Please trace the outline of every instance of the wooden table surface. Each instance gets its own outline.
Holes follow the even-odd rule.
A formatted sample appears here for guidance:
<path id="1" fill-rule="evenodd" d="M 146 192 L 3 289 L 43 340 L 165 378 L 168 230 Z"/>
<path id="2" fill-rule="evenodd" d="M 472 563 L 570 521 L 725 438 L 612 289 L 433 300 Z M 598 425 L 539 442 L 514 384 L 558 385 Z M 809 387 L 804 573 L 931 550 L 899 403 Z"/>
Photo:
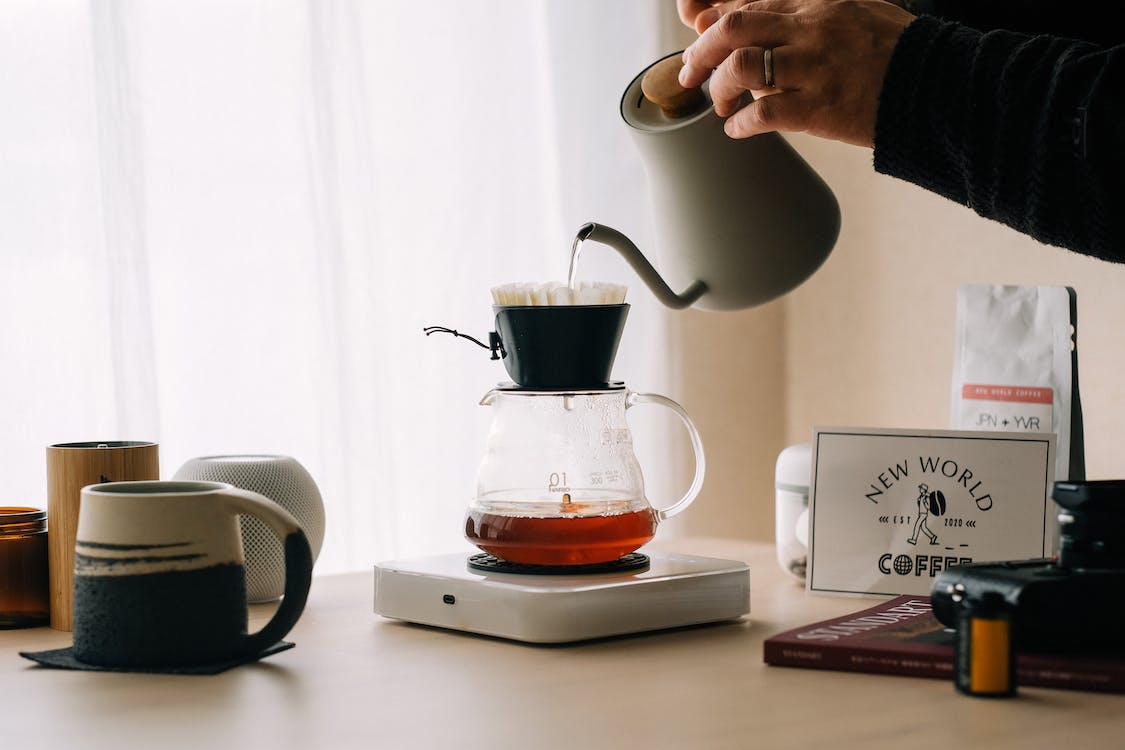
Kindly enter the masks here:
<path id="1" fill-rule="evenodd" d="M 809 595 L 776 565 L 773 546 L 714 539 L 682 539 L 653 545 L 667 550 L 747 561 L 751 568 L 751 615 L 736 622 L 568 645 L 537 646 L 395 622 L 373 615 L 373 572 L 316 577 L 305 614 L 289 637 L 297 648 L 216 676 L 178 676 L 56 671 L 40 668 L 18 656 L 18 652 L 68 646 L 71 634 L 47 629 L 0 631 L 0 749 L 79 748 L 186 748 L 215 750 L 263 748 L 529 748 L 910 748 L 1049 748 L 1053 750 L 1125 747 L 1125 695 L 1027 688 L 1010 701 L 960 696 L 947 681 L 766 666 L 762 661 L 762 639 L 779 631 L 864 608 L 869 600 Z M 251 620 L 261 623 L 269 608 L 255 608 Z"/>

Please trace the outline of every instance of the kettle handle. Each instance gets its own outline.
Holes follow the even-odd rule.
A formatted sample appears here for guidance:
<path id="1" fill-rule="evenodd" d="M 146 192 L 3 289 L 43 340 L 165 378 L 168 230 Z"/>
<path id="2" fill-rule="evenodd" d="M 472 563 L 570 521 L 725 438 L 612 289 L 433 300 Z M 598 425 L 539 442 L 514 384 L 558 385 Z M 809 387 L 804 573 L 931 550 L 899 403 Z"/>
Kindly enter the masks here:
<path id="1" fill-rule="evenodd" d="M 688 431 L 695 457 L 695 474 L 691 485 L 684 496 L 667 508 L 654 510 L 660 522 L 680 513 L 690 505 L 702 488 L 705 472 L 705 459 L 701 437 L 695 425 L 683 407 L 671 399 L 658 394 L 629 392 L 626 401 L 626 409 L 641 403 L 655 403 L 671 409 L 680 419 Z"/>
<path id="2" fill-rule="evenodd" d="M 696 280 L 679 295 L 671 289 L 644 255 L 629 238 L 619 231 L 603 224 L 587 223 L 581 227 L 576 238 L 576 252 L 580 250 L 577 246 L 578 241 L 592 240 L 610 246 L 622 256 L 662 304 L 674 309 L 687 308 L 702 297 L 708 290 L 707 284 L 701 280 Z"/>

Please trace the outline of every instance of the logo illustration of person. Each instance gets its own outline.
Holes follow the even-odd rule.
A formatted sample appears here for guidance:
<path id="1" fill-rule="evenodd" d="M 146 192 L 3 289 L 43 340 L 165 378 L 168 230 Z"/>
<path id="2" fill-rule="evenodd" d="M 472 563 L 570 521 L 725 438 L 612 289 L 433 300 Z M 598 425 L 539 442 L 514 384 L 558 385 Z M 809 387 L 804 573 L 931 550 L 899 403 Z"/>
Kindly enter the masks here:
<path id="1" fill-rule="evenodd" d="M 919 486 L 919 495 L 916 502 L 917 503 L 918 513 L 911 538 L 907 540 L 909 544 L 916 545 L 918 536 L 920 532 L 925 534 L 931 545 L 938 545 L 937 535 L 929 529 L 927 523 L 931 510 L 931 502 L 936 515 L 940 515 L 944 510 L 944 496 L 939 492 L 930 493 L 928 486 L 922 482 Z M 941 502 L 939 507 L 937 501 L 937 495 L 941 495 Z"/>

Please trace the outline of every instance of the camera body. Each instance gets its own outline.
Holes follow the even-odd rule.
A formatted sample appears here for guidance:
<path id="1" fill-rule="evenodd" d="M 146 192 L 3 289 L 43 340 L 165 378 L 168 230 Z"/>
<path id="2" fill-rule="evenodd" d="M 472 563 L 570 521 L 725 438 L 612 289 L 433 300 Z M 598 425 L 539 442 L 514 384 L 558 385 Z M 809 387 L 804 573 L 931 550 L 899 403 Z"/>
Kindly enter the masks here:
<path id="1" fill-rule="evenodd" d="M 1052 497 L 1060 505 L 1058 558 L 969 564 L 949 568 L 936 576 L 931 593 L 933 610 L 938 620 L 948 627 L 956 627 L 958 610 L 965 601 L 975 601 L 989 591 L 1001 594 L 1012 611 L 1016 644 L 1023 649 L 1052 651 L 1121 650 L 1125 645 L 1119 632 L 1125 619 L 1125 480 L 1054 483 Z"/>

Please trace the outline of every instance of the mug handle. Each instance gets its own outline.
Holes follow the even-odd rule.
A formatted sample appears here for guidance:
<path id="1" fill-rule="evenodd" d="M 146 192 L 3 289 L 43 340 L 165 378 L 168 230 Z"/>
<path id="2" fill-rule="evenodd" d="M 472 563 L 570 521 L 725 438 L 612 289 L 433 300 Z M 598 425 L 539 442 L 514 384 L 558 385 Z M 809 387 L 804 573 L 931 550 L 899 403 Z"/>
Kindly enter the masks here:
<path id="1" fill-rule="evenodd" d="M 701 490 L 705 472 L 705 459 L 701 437 L 695 425 L 684 409 L 676 402 L 659 394 L 629 392 L 626 398 L 626 409 L 641 403 L 654 403 L 671 409 L 680 419 L 688 431 L 695 457 L 695 474 L 691 485 L 684 496 L 667 508 L 654 510 L 660 522 L 676 515 L 688 507 Z"/>
<path id="2" fill-rule="evenodd" d="M 259 653 L 282 639 L 294 626 L 303 612 L 311 585 L 313 562 L 311 548 L 306 535 L 293 515 L 285 509 L 258 493 L 229 486 L 216 493 L 222 498 L 233 513 L 251 515 L 266 523 L 283 543 L 285 564 L 285 588 L 281 604 L 268 623 L 260 631 L 246 636 L 244 653 L 249 655 Z"/>

